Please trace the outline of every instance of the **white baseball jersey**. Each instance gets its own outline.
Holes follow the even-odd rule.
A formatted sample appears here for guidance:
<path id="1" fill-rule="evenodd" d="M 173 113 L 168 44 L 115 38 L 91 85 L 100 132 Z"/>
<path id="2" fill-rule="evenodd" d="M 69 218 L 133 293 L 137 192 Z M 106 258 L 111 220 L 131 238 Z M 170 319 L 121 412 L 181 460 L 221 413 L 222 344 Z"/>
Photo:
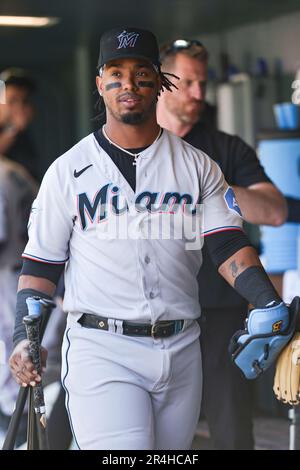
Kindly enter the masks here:
<path id="1" fill-rule="evenodd" d="M 204 209 L 204 220 L 201 230 L 204 235 L 230 229 L 241 229 L 242 221 L 232 190 L 228 186 L 218 166 L 205 154 L 164 129 L 160 138 L 140 154 L 136 166 L 136 189 L 135 193 L 109 156 L 99 145 L 93 134 L 87 136 L 52 164 L 45 175 L 37 198 L 33 204 L 29 227 L 29 241 L 23 254 L 25 258 L 48 263 L 66 263 L 64 311 L 93 313 L 112 318 L 139 321 L 155 322 L 159 320 L 194 319 L 200 316 L 196 275 L 201 265 L 201 249 L 186 250 L 186 239 L 174 237 L 170 239 L 145 236 L 145 223 L 149 214 L 175 214 L 201 202 Z M 131 230 L 131 238 L 106 237 L 109 221 L 125 214 L 129 219 Z"/>

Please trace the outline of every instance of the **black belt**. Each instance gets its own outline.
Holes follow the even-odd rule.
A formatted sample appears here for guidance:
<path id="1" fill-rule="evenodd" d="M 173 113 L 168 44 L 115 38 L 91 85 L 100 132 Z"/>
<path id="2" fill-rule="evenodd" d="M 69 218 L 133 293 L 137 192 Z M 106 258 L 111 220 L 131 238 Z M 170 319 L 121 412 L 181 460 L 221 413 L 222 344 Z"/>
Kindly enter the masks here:
<path id="1" fill-rule="evenodd" d="M 92 314 L 82 314 L 78 321 L 83 327 L 111 331 L 109 323 L 116 322 L 121 322 L 122 325 L 121 330 L 121 334 L 131 336 L 150 336 L 154 338 L 166 338 L 182 331 L 184 324 L 184 320 L 162 321 L 157 322 L 154 324 L 138 323 L 114 320 Z M 117 332 L 117 326 L 115 325 L 115 332 Z"/>

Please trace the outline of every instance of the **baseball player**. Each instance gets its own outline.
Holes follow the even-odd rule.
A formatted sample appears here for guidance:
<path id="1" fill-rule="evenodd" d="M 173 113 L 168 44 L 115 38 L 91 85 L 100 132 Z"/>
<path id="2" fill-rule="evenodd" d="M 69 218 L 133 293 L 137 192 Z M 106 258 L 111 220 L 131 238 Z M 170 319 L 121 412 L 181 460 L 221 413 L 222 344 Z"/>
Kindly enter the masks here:
<path id="1" fill-rule="evenodd" d="M 0 300 L 0 346 L 1 350 L 0 359 L 0 433 L 6 431 L 14 406 L 18 390 L 15 382 L 11 376 L 7 361 L 13 347 L 12 336 L 14 325 L 16 294 L 18 279 L 22 263 L 21 255 L 27 242 L 27 232 L 26 228 L 32 203 L 37 193 L 37 185 L 26 170 L 21 165 L 10 160 L 4 156 L 0 156 Z M 17 441 L 21 443 L 26 435 L 21 429 Z"/>
<path id="2" fill-rule="evenodd" d="M 151 32 L 136 28 L 120 28 L 106 32 L 101 38 L 98 68 L 97 87 L 106 111 L 106 123 L 101 129 L 85 138 L 54 162 L 46 173 L 36 200 L 33 204 L 29 227 L 29 241 L 23 253 L 24 262 L 19 284 L 14 341 L 16 345 L 10 359 L 11 370 L 18 383 L 24 386 L 37 383 L 40 379 L 29 358 L 22 319 L 26 312 L 26 297 L 35 295 L 52 297 L 59 274 L 65 269 L 65 287 L 64 310 L 69 312 L 63 347 L 62 381 L 66 391 L 66 404 L 74 437 L 80 449 L 190 449 L 198 420 L 202 380 L 198 318 L 200 314 L 196 276 L 201 264 L 200 235 L 196 229 L 178 237 L 178 228 L 182 228 L 186 220 L 201 229 L 201 236 L 207 236 L 211 254 L 222 275 L 256 307 L 254 316 L 266 312 L 270 320 L 286 326 L 287 309 L 273 288 L 241 229 L 242 218 L 232 190 L 227 184 L 218 166 L 208 156 L 159 126 L 156 120 L 157 94 L 172 90 L 172 80 L 161 71 L 157 41 Z M 160 222 L 170 221 L 169 237 Z"/>
<path id="3" fill-rule="evenodd" d="M 5 105 L 1 106 L 0 115 L 0 154 L 4 155 L 25 167 L 32 177 L 40 182 L 39 165 L 39 157 L 30 133 L 29 127 L 35 116 L 35 109 L 33 99 L 37 87 L 35 82 L 31 76 L 24 70 L 17 68 L 8 68 L 0 73 L 0 81 L 5 83 Z"/>

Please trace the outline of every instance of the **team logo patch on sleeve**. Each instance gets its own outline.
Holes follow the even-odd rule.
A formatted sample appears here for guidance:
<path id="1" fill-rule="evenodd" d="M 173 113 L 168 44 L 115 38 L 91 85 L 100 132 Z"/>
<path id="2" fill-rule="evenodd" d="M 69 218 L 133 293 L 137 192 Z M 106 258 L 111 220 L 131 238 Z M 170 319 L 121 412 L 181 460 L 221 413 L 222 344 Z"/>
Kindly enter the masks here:
<path id="1" fill-rule="evenodd" d="M 233 210 L 236 212 L 242 217 L 242 214 L 236 199 L 235 194 L 232 188 L 230 187 L 229 186 L 224 195 L 224 198 L 229 209 Z"/>

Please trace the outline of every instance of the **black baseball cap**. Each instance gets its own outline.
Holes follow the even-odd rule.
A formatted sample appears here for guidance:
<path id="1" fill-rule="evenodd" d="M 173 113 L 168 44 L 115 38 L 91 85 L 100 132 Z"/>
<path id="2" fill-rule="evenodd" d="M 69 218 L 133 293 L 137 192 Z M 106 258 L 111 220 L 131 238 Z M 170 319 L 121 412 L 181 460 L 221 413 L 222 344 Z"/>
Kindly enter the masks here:
<path id="1" fill-rule="evenodd" d="M 106 32 L 102 36 L 100 40 L 100 49 L 98 65 L 99 68 L 109 61 L 121 58 L 141 58 L 149 61 L 153 64 L 159 67 L 160 66 L 159 55 L 159 48 L 156 38 L 152 32 L 147 30 L 131 27 L 124 27 L 122 28 L 116 28 Z"/>

